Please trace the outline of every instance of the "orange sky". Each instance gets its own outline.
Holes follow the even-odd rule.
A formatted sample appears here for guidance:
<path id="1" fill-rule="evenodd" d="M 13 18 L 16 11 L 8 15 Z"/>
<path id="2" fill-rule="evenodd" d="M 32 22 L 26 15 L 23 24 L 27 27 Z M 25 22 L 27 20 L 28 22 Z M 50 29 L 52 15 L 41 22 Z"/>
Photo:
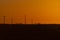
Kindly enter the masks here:
<path id="1" fill-rule="evenodd" d="M 15 18 L 13 20 L 15 21 L 13 23 L 20 23 L 21 22 L 21 23 L 24 23 L 24 15 L 26 15 L 27 16 L 27 23 L 31 23 L 31 17 L 33 21 L 33 23 L 38 23 L 38 22 L 42 24 L 52 24 L 53 23 L 53 24 L 60 24 L 60 19 L 59 18 L 60 18 L 60 0 L 0 0 L 0 15 L 1 17 L 0 18 L 1 20 L 0 20 L 1 22 L 0 23 L 3 23 L 3 17 L 2 16 L 8 16 L 6 17 L 6 23 L 11 23 L 11 17 Z M 20 17 L 20 18 L 17 17 Z M 14 17 L 13 16 L 14 16 Z M 21 18 L 21 19 L 20 19 Z M 18 19 L 18 20 L 17 20 Z"/>

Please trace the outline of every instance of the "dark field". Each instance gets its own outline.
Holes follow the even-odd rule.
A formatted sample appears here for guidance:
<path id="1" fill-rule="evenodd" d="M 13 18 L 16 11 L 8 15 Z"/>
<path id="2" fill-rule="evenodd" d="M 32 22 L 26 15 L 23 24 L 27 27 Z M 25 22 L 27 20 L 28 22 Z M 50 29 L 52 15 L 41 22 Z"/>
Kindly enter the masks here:
<path id="1" fill-rule="evenodd" d="M 60 24 L 46 24 L 48 25 L 44 24 L 30 24 L 32 25 L 26 24 L 27 25 L 19 24 L 12 24 L 14 25 L 10 24 L 7 24 L 3 25 L 5 24 L 0 24 L 0 40 L 56 40 L 54 39 L 58 40 L 60 37 Z"/>

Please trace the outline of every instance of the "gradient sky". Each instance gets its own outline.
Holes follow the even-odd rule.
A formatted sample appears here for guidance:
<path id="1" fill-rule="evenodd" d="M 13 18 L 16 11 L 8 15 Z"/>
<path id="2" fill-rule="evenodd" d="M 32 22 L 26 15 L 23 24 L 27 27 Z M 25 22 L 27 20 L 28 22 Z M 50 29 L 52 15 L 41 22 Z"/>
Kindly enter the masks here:
<path id="1" fill-rule="evenodd" d="M 0 16 L 1 21 L 0 19 L 1 22 L 0 23 L 3 23 L 3 17 L 1 16 L 6 16 L 6 23 L 11 23 L 11 17 L 13 17 L 14 22 L 12 23 L 21 23 L 19 22 L 24 23 L 24 15 L 28 16 L 27 17 L 27 23 L 31 23 L 31 17 L 33 21 L 33 23 L 49 24 L 60 24 L 60 0 L 0 0 L 0 14 L 1 18 Z"/>

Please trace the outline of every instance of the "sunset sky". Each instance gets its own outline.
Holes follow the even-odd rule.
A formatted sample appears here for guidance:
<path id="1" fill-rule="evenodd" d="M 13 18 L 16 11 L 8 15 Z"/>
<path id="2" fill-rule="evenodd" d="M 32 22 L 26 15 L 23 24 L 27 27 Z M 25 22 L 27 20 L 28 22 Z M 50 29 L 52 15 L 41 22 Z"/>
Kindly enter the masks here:
<path id="1" fill-rule="evenodd" d="M 0 0 L 0 23 L 4 23 L 3 19 L 4 21 L 3 16 L 6 16 L 6 23 L 9 23 L 10 25 L 11 21 L 11 17 L 13 19 L 13 23 L 24 23 L 25 21 L 25 17 L 24 16 L 25 14 L 27 18 L 26 19 L 27 23 L 31 23 L 31 20 L 33 20 L 33 23 L 37 23 L 46 24 L 60 24 L 60 0 Z"/>

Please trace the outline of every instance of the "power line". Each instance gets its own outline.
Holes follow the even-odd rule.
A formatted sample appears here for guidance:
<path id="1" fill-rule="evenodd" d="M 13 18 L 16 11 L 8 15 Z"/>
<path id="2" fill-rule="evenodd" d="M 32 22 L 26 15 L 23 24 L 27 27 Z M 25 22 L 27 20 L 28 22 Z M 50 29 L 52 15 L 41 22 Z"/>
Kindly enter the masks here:
<path id="1" fill-rule="evenodd" d="M 5 25 L 6 23 L 6 16 L 3 16 L 3 20 L 4 19 L 3 21 Z M 24 17 L 25 17 L 24 20 L 25 24 L 27 24 L 27 20 L 26 22 L 27 19 L 25 14 Z M 11 17 L 11 19 L 10 23 L 13 24 L 13 17 Z M 33 18 L 31 16 L 31 21 L 30 21 L 32 25 L 33 23 Z M 17 22 L 18 22 L 18 21 L 17 20 Z"/>

